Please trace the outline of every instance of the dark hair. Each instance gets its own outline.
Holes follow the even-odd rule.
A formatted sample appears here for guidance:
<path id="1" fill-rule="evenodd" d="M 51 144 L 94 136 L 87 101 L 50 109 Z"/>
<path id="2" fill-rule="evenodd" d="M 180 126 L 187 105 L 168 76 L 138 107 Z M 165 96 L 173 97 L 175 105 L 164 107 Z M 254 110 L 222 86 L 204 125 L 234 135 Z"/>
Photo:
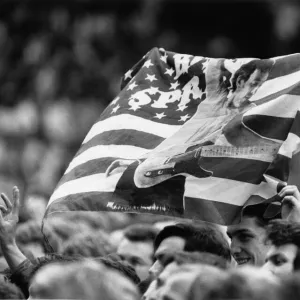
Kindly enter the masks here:
<path id="1" fill-rule="evenodd" d="M 236 90 L 237 86 L 237 80 L 239 77 L 245 81 L 247 81 L 250 77 L 255 71 L 256 70 L 258 70 L 263 73 L 269 72 L 273 65 L 272 61 L 268 59 L 264 60 L 258 60 L 256 59 L 242 65 L 234 74 L 232 81 L 232 89 L 233 93 Z"/>
<path id="2" fill-rule="evenodd" d="M 298 247 L 296 256 L 293 263 L 293 268 L 294 272 L 299 271 L 300 269 L 300 248 Z"/>
<path id="3" fill-rule="evenodd" d="M 123 275 L 137 285 L 140 283 L 140 279 L 134 269 L 134 268 L 125 262 L 121 261 L 121 260 L 120 256 L 118 261 L 118 256 L 116 255 L 114 256 L 100 257 L 94 260 L 103 264 L 107 267 L 111 269 L 113 269 L 117 271 Z"/>
<path id="4" fill-rule="evenodd" d="M 179 251 L 181 252 L 170 253 L 166 254 L 163 258 L 161 264 L 162 262 L 163 267 L 165 267 L 169 264 L 173 262 L 176 262 L 179 266 L 185 264 L 193 264 L 197 263 L 214 266 L 223 269 L 227 269 L 228 267 L 228 261 L 224 259 L 224 258 L 214 254 L 206 252 L 189 252 Z"/>
<path id="5" fill-rule="evenodd" d="M 0 299 L 25 299 L 24 295 L 23 294 L 19 288 L 14 284 L 7 281 L 3 278 L 1 278 L 0 281 Z"/>
<path id="6" fill-rule="evenodd" d="M 257 225 L 264 228 L 265 227 L 269 224 L 270 219 L 268 219 L 264 218 L 264 214 L 267 208 L 267 205 L 263 204 L 258 204 L 256 205 L 250 205 L 244 208 L 242 213 L 242 217 L 246 217 L 255 218 L 255 221 Z"/>
<path id="7" fill-rule="evenodd" d="M 169 237 L 176 236 L 183 238 L 185 241 L 185 245 L 183 250 L 187 252 L 207 252 L 218 255 L 225 258 L 226 260 L 230 261 L 231 257 L 229 245 L 225 239 L 223 235 L 217 228 L 217 227 L 210 224 L 205 223 L 196 225 L 184 223 L 181 223 L 169 226 L 166 226 L 158 235 L 154 242 L 155 250 L 159 247 L 160 243 L 165 239 Z"/>
<path id="8" fill-rule="evenodd" d="M 287 244 L 293 244 L 297 246 L 298 247 L 300 247 L 300 223 L 285 221 L 287 220 L 272 220 L 267 228 L 267 237 L 266 239 L 271 242 L 274 246 L 278 247 Z"/>
<path id="9" fill-rule="evenodd" d="M 134 224 L 125 228 L 123 232 L 124 233 L 124 237 L 133 242 L 138 242 L 149 241 L 153 242 L 155 239 L 157 235 L 158 231 L 153 225 L 147 224 Z"/>

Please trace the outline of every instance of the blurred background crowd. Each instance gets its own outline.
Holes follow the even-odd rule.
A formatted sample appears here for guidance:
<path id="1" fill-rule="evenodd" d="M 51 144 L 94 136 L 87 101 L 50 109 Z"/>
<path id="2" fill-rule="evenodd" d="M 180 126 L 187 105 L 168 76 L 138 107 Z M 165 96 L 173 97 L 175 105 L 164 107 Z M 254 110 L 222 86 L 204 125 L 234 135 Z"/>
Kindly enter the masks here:
<path id="1" fill-rule="evenodd" d="M 213 57 L 257 57 L 261 58 L 278 56 L 297 52 L 299 48 L 300 2 L 285 0 L 238 1 L 192 0 L 115 0 L 40 1 L 20 0 L 7 1 L 1 0 L 0 5 L 0 189 L 11 196 L 11 186 L 18 185 L 26 202 L 26 208 L 23 213 L 24 220 L 35 214 L 41 217 L 48 199 L 67 166 L 79 147 L 85 135 L 107 105 L 118 94 L 122 75 L 130 68 L 152 47 L 161 47 L 174 52 Z"/>

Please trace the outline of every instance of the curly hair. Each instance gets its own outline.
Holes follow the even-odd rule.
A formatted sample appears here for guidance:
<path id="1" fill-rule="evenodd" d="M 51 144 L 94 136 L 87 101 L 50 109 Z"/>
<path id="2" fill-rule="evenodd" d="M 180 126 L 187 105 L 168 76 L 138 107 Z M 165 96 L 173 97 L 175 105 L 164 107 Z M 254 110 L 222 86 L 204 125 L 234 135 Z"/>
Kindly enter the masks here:
<path id="1" fill-rule="evenodd" d="M 287 244 L 293 244 L 297 246 L 298 247 L 300 247 L 300 223 L 285 221 L 287 220 L 271 220 L 267 228 L 267 235 L 266 239 L 271 242 L 274 246 L 278 247 Z"/>

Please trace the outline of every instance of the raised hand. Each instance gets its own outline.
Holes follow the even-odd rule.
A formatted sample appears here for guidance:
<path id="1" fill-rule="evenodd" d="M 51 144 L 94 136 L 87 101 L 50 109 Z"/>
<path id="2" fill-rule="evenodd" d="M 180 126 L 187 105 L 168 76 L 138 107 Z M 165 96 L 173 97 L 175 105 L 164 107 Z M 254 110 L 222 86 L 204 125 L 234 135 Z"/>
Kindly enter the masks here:
<path id="1" fill-rule="evenodd" d="M 20 195 L 19 189 L 15 186 L 13 189 L 13 204 L 6 195 L 2 193 L 1 196 L 6 206 L 0 205 L 0 241 L 3 254 L 9 266 L 12 271 L 16 270 L 19 265 L 28 258 L 21 252 L 16 243 L 15 237 L 17 224 L 19 219 Z"/>
<path id="2" fill-rule="evenodd" d="M 279 193 L 279 195 L 282 199 L 282 206 L 281 211 L 282 219 L 287 219 L 285 220 L 296 222 L 300 222 L 300 193 L 297 187 L 298 186 L 290 185 L 286 185 Z"/>
<path id="3" fill-rule="evenodd" d="M 11 203 L 11 202 L 7 196 L 3 193 L 1 194 L 1 198 L 2 198 L 6 206 L 0 205 L 0 238 L 1 246 L 4 244 L 11 243 L 15 241 L 15 236 L 16 228 L 19 218 L 20 195 L 20 193 L 18 187 L 14 186 L 13 189 L 13 203 Z"/>

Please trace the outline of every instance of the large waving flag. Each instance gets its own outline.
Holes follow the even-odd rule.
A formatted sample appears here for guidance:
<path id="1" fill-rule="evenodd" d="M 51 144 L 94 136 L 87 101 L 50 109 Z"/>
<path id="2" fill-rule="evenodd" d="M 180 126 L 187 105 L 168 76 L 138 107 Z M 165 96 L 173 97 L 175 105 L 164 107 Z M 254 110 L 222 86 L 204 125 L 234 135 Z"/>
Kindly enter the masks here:
<path id="1" fill-rule="evenodd" d="M 246 204 L 267 201 L 276 195 L 278 184 L 288 182 L 291 161 L 300 148 L 300 54 L 267 59 L 216 59 L 175 53 L 155 48 L 150 51 L 131 69 L 123 76 L 120 94 L 114 99 L 88 133 L 75 157 L 71 162 L 49 201 L 46 213 L 45 220 L 59 212 L 78 211 L 114 211 L 161 214 L 185 218 L 197 219 L 225 225 L 232 224 Z"/>

